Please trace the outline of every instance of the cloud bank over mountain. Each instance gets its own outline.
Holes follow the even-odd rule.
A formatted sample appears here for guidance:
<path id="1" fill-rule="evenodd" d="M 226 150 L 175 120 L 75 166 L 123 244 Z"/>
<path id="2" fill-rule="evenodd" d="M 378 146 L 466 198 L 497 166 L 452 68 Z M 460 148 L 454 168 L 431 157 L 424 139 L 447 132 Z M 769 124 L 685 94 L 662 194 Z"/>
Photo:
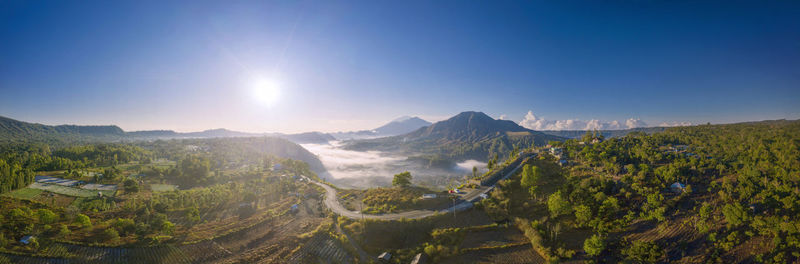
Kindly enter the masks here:
<path id="1" fill-rule="evenodd" d="M 602 121 L 597 119 L 587 120 L 572 119 L 560 120 L 548 120 L 534 115 L 532 111 L 528 111 L 524 118 L 519 123 L 519 125 L 532 130 L 615 130 L 628 129 L 642 127 L 649 127 L 648 123 L 638 118 L 630 118 L 624 121 L 624 123 L 616 120 L 608 121 Z M 657 126 L 688 126 L 692 124 L 688 122 L 674 122 L 670 123 L 664 122 Z"/>

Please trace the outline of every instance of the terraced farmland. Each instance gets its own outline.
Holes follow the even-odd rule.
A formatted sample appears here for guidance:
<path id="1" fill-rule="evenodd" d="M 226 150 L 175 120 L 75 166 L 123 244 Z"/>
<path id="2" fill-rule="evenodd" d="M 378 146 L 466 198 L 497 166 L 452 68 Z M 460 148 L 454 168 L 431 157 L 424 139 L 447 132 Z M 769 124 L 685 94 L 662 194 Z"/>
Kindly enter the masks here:
<path id="1" fill-rule="evenodd" d="M 355 258 L 347 252 L 338 241 L 323 233 L 315 236 L 296 253 L 288 258 L 287 263 L 353 263 Z"/>

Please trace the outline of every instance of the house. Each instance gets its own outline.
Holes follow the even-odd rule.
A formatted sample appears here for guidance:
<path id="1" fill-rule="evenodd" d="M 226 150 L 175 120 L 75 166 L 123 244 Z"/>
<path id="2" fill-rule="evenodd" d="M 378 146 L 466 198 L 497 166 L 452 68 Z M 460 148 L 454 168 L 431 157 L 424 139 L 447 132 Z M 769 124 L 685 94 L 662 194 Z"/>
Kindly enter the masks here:
<path id="1" fill-rule="evenodd" d="M 25 245 L 27 245 L 31 243 L 34 239 L 34 237 L 30 235 L 28 235 L 23 237 L 22 237 L 19 242 Z"/>
<path id="2" fill-rule="evenodd" d="M 562 166 L 568 165 L 566 164 L 568 163 L 567 160 L 563 159 L 562 159 L 559 160 L 559 165 Z"/>
<path id="3" fill-rule="evenodd" d="M 387 252 L 384 252 L 378 256 L 378 260 L 379 260 L 383 262 L 389 262 L 391 258 L 392 255 L 391 254 Z"/>
<path id="4" fill-rule="evenodd" d="M 560 157 L 563 153 L 563 149 L 562 148 L 552 147 L 549 150 L 550 154 L 554 156 Z"/>
<path id="5" fill-rule="evenodd" d="M 424 194 L 422 195 L 422 199 L 432 199 L 437 198 L 437 194 L 433 193 L 435 194 Z"/>
<path id="6" fill-rule="evenodd" d="M 418 253 L 412 260 L 411 264 L 421 264 L 426 263 L 426 259 L 424 254 L 420 253 Z"/>
<path id="7" fill-rule="evenodd" d="M 281 169 L 282 168 L 281 164 L 274 164 L 273 167 L 273 171 L 277 171 Z"/>
<path id="8" fill-rule="evenodd" d="M 680 193 L 684 192 L 686 185 L 679 182 L 674 182 L 670 187 L 671 191 L 676 193 Z"/>

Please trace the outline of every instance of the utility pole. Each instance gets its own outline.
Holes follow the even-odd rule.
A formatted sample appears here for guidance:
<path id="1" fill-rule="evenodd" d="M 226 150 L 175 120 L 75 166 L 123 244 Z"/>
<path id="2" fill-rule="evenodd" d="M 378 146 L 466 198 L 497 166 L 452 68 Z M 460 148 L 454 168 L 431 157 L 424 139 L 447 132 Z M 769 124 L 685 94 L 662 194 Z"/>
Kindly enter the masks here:
<path id="1" fill-rule="evenodd" d="M 456 211 L 455 202 L 457 197 L 455 194 L 453 197 L 453 208 L 452 206 L 453 210 L 454 220 L 455 221 L 457 220 L 456 215 Z"/>
<path id="2" fill-rule="evenodd" d="M 365 229 L 365 224 L 366 226 L 365 219 L 363 211 L 363 197 L 360 202 L 360 209 L 359 214 L 361 215 L 362 231 L 362 237 L 363 235 L 365 239 L 366 238 Z"/>

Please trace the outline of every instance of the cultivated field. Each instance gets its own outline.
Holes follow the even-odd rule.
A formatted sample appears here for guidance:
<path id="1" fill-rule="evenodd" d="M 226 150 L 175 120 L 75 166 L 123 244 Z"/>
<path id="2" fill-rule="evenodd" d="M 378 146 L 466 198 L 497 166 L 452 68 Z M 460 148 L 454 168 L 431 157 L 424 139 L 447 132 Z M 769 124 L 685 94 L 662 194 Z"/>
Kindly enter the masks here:
<path id="1" fill-rule="evenodd" d="M 30 185 L 29 188 L 37 189 L 59 194 L 70 196 L 79 197 L 90 197 L 97 196 L 99 191 L 105 196 L 113 196 L 116 191 L 102 190 L 90 190 L 78 188 L 70 187 L 54 184 L 48 184 L 36 182 Z"/>
<path id="2" fill-rule="evenodd" d="M 3 194 L 1 195 L 5 196 L 20 199 L 32 199 L 44 191 L 40 190 L 42 189 L 27 188 L 23 188 L 21 189 L 20 189 Z"/>

